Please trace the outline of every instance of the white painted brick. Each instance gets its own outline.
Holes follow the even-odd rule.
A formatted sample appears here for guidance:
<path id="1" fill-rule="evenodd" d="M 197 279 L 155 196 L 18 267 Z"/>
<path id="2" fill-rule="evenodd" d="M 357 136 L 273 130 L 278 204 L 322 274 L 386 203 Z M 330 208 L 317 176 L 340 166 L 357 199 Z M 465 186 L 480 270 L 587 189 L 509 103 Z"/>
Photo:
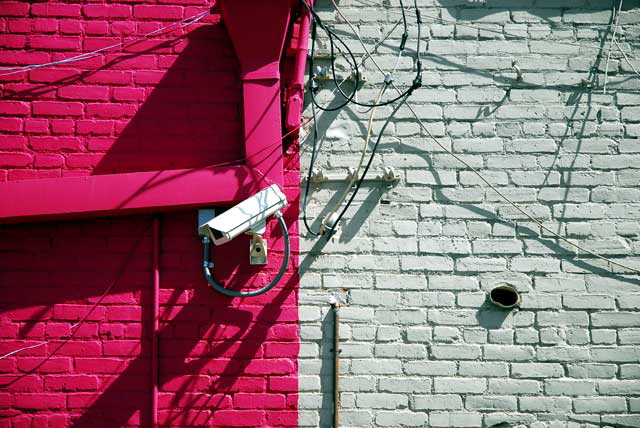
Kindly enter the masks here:
<path id="1" fill-rule="evenodd" d="M 461 412 L 432 412 L 430 415 L 430 425 L 436 427 L 449 427 L 472 428 L 481 426 L 482 416 L 480 413 Z"/>
<path id="2" fill-rule="evenodd" d="M 322 247 L 306 237 L 301 244 L 304 273 L 300 289 L 300 426 L 308 428 L 331 424 L 329 362 L 318 359 L 331 348 L 331 325 L 325 321 L 327 295 L 334 290 L 350 289 L 349 306 L 343 307 L 342 425 L 354 427 L 434 426 L 443 428 L 492 426 L 503 423 L 534 428 L 574 428 L 580 425 L 638 426 L 640 362 L 640 296 L 636 273 L 584 255 L 575 256 L 575 249 L 538 226 L 480 180 L 470 168 L 446 152 L 452 150 L 525 211 L 562 236 L 624 264 L 640 268 L 640 142 L 640 101 L 629 65 L 616 51 L 610 62 L 607 95 L 601 91 L 606 62 L 595 63 L 587 45 L 601 43 L 598 29 L 610 25 L 611 7 L 584 0 L 569 5 L 561 0 L 495 0 L 474 4 L 466 0 L 418 0 L 423 16 L 472 23 L 484 28 L 424 21 L 424 84 L 410 99 L 429 132 L 421 130 L 408 108 L 401 108 L 385 133 L 372 167 L 377 175 L 384 165 L 394 167 L 401 181 L 390 189 L 367 182 L 345 218 L 345 230 Z M 320 116 L 320 131 L 326 135 L 317 165 L 333 175 L 357 164 L 369 115 L 350 108 Z M 399 6 L 344 0 L 339 4 L 356 23 L 369 48 L 401 18 Z M 524 296 L 519 310 L 509 311 L 487 310 L 486 292 L 503 283 L 514 285 Z M 332 5 L 322 4 L 319 12 L 357 52 L 364 52 Z M 373 102 L 384 77 L 368 59 L 359 99 Z M 325 183 L 313 192 L 308 215 L 315 218 L 344 183 Z M 373 56 L 387 72 L 395 65 L 400 29 Z M 394 80 L 402 88 L 408 88 L 413 78 L 411 54 L 404 54 Z M 621 14 L 625 37 L 640 36 L 631 24 L 640 22 L 638 10 L 627 6 Z M 589 93 L 577 94 L 565 88 L 580 88 L 595 64 L 598 75 Z M 374 138 L 392 107 L 379 107 L 374 124 Z M 634 56 L 640 55 L 636 46 L 620 38 L 621 47 Z M 409 11 L 411 50 L 416 33 L 413 11 Z M 523 72 L 523 82 L 515 84 L 514 60 Z M 311 154 L 303 149 L 303 169 L 307 168 Z M 322 33 L 322 50 L 327 53 L 328 39 Z"/>
<path id="3" fill-rule="evenodd" d="M 428 420 L 428 416 L 423 413 L 403 411 L 391 412 L 383 411 L 377 413 L 375 421 L 378 426 L 398 426 L 399 423 L 404 427 L 418 427 L 425 426 Z"/>
<path id="4" fill-rule="evenodd" d="M 410 375 L 435 376 L 451 376 L 456 374 L 456 363 L 449 361 L 410 361 L 405 364 L 405 372 Z"/>
<path id="5" fill-rule="evenodd" d="M 572 402 L 570 398 L 566 397 L 520 397 L 519 399 L 520 411 L 545 412 L 565 412 L 571 410 Z"/>
<path id="6" fill-rule="evenodd" d="M 462 400 L 460 395 L 448 394 L 435 394 L 431 395 L 416 395 L 414 398 L 414 408 L 417 410 L 450 410 L 463 409 Z"/>
<path id="7" fill-rule="evenodd" d="M 517 411 L 517 398 L 512 396 L 469 396 L 466 402 L 466 407 L 468 410 L 489 411 Z"/>

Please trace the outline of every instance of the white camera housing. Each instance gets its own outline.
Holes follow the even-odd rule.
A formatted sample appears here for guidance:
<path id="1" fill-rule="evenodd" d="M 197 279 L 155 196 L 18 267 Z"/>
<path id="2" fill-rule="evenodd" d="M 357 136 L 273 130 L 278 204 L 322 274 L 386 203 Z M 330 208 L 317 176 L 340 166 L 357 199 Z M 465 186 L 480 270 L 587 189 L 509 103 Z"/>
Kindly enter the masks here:
<path id="1" fill-rule="evenodd" d="M 222 214 L 206 222 L 206 220 L 199 225 L 198 231 L 201 236 L 208 236 L 215 245 L 221 245 L 231 240 L 237 236 L 247 231 L 258 227 L 265 222 L 267 218 L 285 207 L 288 203 L 284 194 L 277 185 L 274 184 L 231 208 Z"/>

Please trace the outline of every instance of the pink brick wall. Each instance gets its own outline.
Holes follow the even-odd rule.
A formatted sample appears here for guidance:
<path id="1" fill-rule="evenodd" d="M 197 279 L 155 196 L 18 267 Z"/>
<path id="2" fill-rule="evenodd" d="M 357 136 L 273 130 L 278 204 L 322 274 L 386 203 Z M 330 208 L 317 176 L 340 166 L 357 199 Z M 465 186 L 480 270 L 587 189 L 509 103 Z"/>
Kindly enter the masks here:
<path id="1" fill-rule="evenodd" d="M 129 217 L 5 226 L 0 229 L 0 355 L 47 340 L 51 342 L 0 360 L 0 428 L 150 426 L 151 356 L 152 216 Z M 0 181 L 195 167 L 243 160 L 241 87 L 237 62 L 219 15 L 215 13 L 188 29 L 129 47 L 125 51 L 59 67 L 42 69 L 0 78 Z M 226 298 L 208 289 L 201 273 L 201 246 L 195 234 L 196 211 L 160 214 L 161 257 L 160 368 L 159 418 L 161 426 L 297 426 L 297 257 L 291 263 L 283 284 L 261 297 L 239 301 Z M 0 2 L 0 67 L 24 65 L 61 59 L 145 33 L 207 9 L 207 2 L 196 0 L 161 0 L 111 3 Z M 282 259 L 282 238 L 276 230 L 269 234 L 271 270 L 247 266 L 247 239 L 237 239 L 214 252 L 215 276 L 232 287 L 267 282 Z M 298 146 L 292 143 L 285 154 L 285 190 L 291 203 L 285 213 L 297 255 Z M 73 326 L 98 303 L 79 329 Z"/>

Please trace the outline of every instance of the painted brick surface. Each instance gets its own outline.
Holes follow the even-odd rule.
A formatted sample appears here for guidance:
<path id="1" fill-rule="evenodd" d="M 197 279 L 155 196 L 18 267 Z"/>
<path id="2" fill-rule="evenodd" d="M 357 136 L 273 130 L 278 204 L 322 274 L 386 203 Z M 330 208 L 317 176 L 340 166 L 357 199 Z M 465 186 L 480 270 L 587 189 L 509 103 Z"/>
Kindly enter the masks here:
<path id="1" fill-rule="evenodd" d="M 327 298 L 333 293 L 348 301 L 341 311 L 341 427 L 375 427 L 606 426 L 639 427 L 638 378 L 640 323 L 640 276 L 575 251 L 521 214 L 421 131 L 409 109 L 403 107 L 388 128 L 372 166 L 372 177 L 391 165 L 401 177 L 396 187 L 366 183 L 341 225 L 342 231 L 329 240 L 304 237 L 301 267 L 300 427 L 332 427 L 332 319 Z M 498 189 L 550 229 L 583 246 L 636 269 L 640 268 L 640 188 L 638 132 L 640 79 L 617 49 L 612 51 L 606 95 L 603 89 L 609 42 L 599 45 L 598 36 L 607 33 L 615 1 L 471 1 L 419 0 L 423 18 L 425 84 L 409 101 L 434 137 L 477 170 Z M 357 165 L 369 114 L 352 107 L 320 116 L 322 151 L 315 165 L 329 175 L 345 175 L 346 169 Z M 370 50 L 400 19 L 398 2 L 339 1 L 343 14 L 356 25 Z M 619 45 L 630 55 L 638 56 L 639 3 L 625 1 L 620 20 L 625 30 Z M 513 284 L 524 296 L 520 309 L 500 311 L 487 302 L 486 293 L 498 284 Z M 345 182 L 331 182 L 315 188 L 307 210 L 315 231 L 321 214 Z M 335 27 L 358 55 L 365 52 L 330 1 L 318 3 L 320 17 Z M 402 30 L 398 28 L 374 56 L 386 73 L 392 69 Z M 373 101 L 384 78 L 368 60 L 361 100 Z M 414 77 L 408 52 L 396 73 L 396 83 L 405 89 Z M 379 108 L 374 121 L 374 139 L 391 109 Z M 414 49 L 415 16 L 411 8 L 406 16 L 411 26 L 408 47 Z M 303 164 L 309 165 L 311 138 L 306 137 Z M 320 101 L 327 100 L 331 84 L 321 83 Z M 321 55 L 329 45 L 321 32 Z M 523 71 L 519 82 L 513 62 Z M 640 63 L 628 57 L 636 69 Z"/>
<path id="2" fill-rule="evenodd" d="M 152 216 L 127 217 L 2 226 L 0 230 L 0 355 L 46 342 L 0 360 L 0 428 L 45 427 L 149 427 L 151 399 Z M 201 23 L 82 62 L 0 77 L 0 180 L 20 180 L 195 167 L 243 161 L 242 96 L 238 63 L 215 5 L 212 14 Z M 196 235 L 197 213 L 193 210 L 160 214 L 160 253 L 159 422 L 162 427 L 208 426 L 213 427 L 297 427 L 298 383 L 297 234 L 299 166 L 296 142 L 286 141 L 284 192 L 292 203 L 283 211 L 292 239 L 293 258 L 282 283 L 264 296 L 247 300 L 229 299 L 210 290 L 202 276 L 202 246 Z M 127 40 L 212 7 L 205 0 L 143 2 L 0 2 L 0 65 L 7 67 L 53 61 Z M 238 288 L 264 285 L 273 275 L 283 257 L 283 237 L 269 225 L 270 269 L 247 266 L 248 237 L 243 236 L 214 251 L 215 275 L 225 285 Z M 289 77 L 291 64 L 285 64 L 282 73 Z"/>

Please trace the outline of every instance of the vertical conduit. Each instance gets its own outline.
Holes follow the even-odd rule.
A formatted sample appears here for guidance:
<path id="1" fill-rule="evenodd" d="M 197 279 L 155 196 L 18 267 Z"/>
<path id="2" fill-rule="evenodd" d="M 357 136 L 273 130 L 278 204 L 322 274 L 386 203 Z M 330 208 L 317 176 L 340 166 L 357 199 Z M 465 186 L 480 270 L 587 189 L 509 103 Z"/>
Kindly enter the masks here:
<path id="1" fill-rule="evenodd" d="M 339 325 L 340 321 L 339 316 L 339 306 L 336 301 L 331 304 L 333 310 L 334 332 L 334 377 L 333 381 L 334 403 L 334 428 L 339 428 L 339 385 L 340 363 L 340 350 L 339 346 L 340 334 Z"/>
<path id="2" fill-rule="evenodd" d="M 151 357 L 152 387 L 151 396 L 152 428 L 158 428 L 158 345 L 159 315 L 159 301 L 160 283 L 159 260 L 160 237 L 159 220 L 157 216 L 153 217 L 153 279 L 152 302 L 152 344 Z"/>

